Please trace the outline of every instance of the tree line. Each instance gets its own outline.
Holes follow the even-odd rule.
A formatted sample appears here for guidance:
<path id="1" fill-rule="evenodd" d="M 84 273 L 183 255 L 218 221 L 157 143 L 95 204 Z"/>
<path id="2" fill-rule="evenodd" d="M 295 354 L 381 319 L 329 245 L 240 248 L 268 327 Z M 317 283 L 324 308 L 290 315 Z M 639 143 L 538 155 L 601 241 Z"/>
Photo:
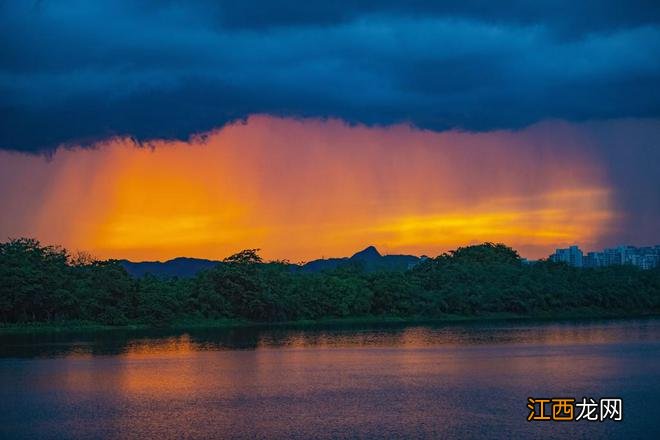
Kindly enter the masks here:
<path id="1" fill-rule="evenodd" d="M 281 261 L 264 262 L 255 249 L 245 250 L 190 278 L 131 277 L 116 260 L 96 260 L 84 255 L 71 255 L 63 247 L 42 245 L 35 239 L 19 238 L 0 244 L 0 323 L 50 323 L 77 321 L 114 325 L 132 324 L 167 325 L 180 319 L 237 319 L 266 322 L 376 316 L 415 318 L 438 318 L 450 315 L 474 316 L 503 313 L 522 315 L 549 315 L 576 311 L 580 313 L 653 314 L 660 312 L 660 269 L 643 270 L 630 266 L 616 266 L 588 269 L 574 268 L 562 263 L 543 261 L 533 264 L 524 263 L 516 251 L 502 244 L 487 243 L 460 248 L 426 260 L 406 271 L 386 270 L 370 272 L 355 261 L 317 274 L 294 271 L 289 263 Z"/>

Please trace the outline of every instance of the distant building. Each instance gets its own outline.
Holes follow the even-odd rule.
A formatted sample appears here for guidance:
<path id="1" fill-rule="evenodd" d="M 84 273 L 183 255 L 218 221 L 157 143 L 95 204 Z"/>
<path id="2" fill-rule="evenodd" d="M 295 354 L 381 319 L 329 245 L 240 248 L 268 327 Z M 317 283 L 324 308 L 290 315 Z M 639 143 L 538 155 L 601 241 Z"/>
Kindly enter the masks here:
<path id="1" fill-rule="evenodd" d="M 606 266 L 604 258 L 603 253 L 597 252 L 588 252 L 586 256 L 584 256 L 583 261 L 583 267 L 591 268 L 598 267 Z"/>
<path id="2" fill-rule="evenodd" d="M 614 265 L 618 265 L 622 264 L 622 260 L 621 255 L 618 249 L 606 249 L 602 252 L 603 258 L 603 265 L 605 266 Z"/>
<path id="3" fill-rule="evenodd" d="M 578 246 L 574 245 L 564 249 L 556 249 L 555 253 L 550 257 L 551 260 L 557 262 L 563 262 L 575 267 L 583 267 L 583 254 Z"/>
<path id="4" fill-rule="evenodd" d="M 651 269 L 660 266 L 660 245 L 653 246 L 637 247 L 627 245 L 623 245 L 615 248 L 608 248 L 598 252 L 589 252 L 584 256 L 578 246 L 573 246 L 563 249 L 556 249 L 555 253 L 550 256 L 550 261 L 563 262 L 575 267 L 595 268 L 616 265 L 632 265 L 644 269 Z"/>

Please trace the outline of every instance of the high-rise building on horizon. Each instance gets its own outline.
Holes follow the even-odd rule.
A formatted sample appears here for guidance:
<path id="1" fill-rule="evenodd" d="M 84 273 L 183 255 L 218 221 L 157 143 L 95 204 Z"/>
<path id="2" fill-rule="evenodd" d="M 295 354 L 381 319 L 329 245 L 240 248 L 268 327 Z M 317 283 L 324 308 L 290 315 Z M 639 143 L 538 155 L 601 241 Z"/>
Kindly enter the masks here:
<path id="1" fill-rule="evenodd" d="M 556 249 L 555 253 L 551 256 L 551 260 L 557 262 L 564 262 L 572 266 L 577 267 L 582 267 L 583 259 L 583 253 L 576 244 L 567 248 L 561 249 Z"/>
<path id="2" fill-rule="evenodd" d="M 552 261 L 559 262 L 563 262 L 574 267 L 583 267 L 587 268 L 602 267 L 614 265 L 631 265 L 645 269 L 651 269 L 660 266 L 660 245 L 639 247 L 628 245 L 622 245 L 615 248 L 607 248 L 600 251 L 592 251 L 585 254 L 577 245 L 573 245 L 567 248 L 559 248 L 548 258 Z"/>

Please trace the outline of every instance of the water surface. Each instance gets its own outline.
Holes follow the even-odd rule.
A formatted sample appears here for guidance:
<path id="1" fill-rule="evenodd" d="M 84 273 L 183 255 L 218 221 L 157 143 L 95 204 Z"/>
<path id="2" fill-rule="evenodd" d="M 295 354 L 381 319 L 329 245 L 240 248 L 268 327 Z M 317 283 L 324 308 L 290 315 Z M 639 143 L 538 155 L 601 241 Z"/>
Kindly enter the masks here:
<path id="1" fill-rule="evenodd" d="M 0 336 L 0 438 L 317 438 L 529 438 L 565 436 L 576 438 L 657 438 L 660 428 L 656 402 L 660 394 L 660 319 L 637 320 L 445 324 L 251 328 L 179 332 L 115 332 L 110 333 Z M 624 422 L 527 422 L 527 397 L 621 397 L 624 401 Z"/>

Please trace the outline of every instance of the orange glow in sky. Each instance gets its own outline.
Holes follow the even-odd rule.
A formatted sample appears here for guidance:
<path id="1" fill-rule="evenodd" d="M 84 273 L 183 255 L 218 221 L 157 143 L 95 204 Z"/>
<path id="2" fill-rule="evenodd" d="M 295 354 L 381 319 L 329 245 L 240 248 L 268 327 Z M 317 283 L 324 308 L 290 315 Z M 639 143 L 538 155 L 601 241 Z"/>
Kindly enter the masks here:
<path id="1" fill-rule="evenodd" d="M 61 148 L 50 158 L 0 151 L 0 197 L 4 212 L 0 220 L 0 237 L 32 236 L 46 243 L 60 243 L 72 250 L 85 250 L 100 258 L 166 259 L 178 256 L 221 258 L 245 248 L 261 248 L 265 258 L 285 258 L 295 261 L 350 254 L 373 243 L 384 253 L 405 253 L 435 255 L 458 246 L 487 241 L 505 242 L 531 258 L 547 256 L 554 248 L 577 242 L 588 247 L 598 242 L 616 217 L 608 182 L 597 161 L 579 149 L 580 138 L 551 136 L 558 143 L 551 143 L 545 135 L 555 130 L 554 123 L 545 123 L 522 130 L 479 133 L 422 131 L 405 125 L 378 127 L 352 126 L 337 120 L 291 119 L 255 115 L 243 123 L 236 123 L 186 142 L 154 140 L 147 146 L 137 146 L 128 139 L 107 140 L 90 149 Z"/>

